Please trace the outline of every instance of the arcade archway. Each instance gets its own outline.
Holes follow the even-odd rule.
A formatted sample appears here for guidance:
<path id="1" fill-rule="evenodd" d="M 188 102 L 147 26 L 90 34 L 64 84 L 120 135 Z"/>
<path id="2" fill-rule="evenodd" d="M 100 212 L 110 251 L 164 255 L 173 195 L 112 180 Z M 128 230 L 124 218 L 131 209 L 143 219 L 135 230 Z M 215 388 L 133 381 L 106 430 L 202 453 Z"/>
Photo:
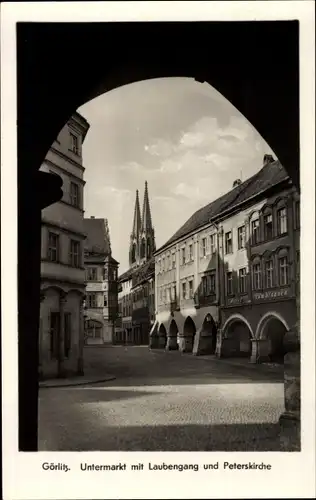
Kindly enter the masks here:
<path id="1" fill-rule="evenodd" d="M 198 344 L 194 350 L 196 350 L 196 354 L 215 354 L 216 349 L 217 335 L 217 330 L 215 322 L 211 314 L 207 314 L 203 322 L 201 330 L 199 333 Z"/>
<path id="2" fill-rule="evenodd" d="M 163 349 L 166 347 L 167 341 L 167 332 L 165 327 L 162 323 L 159 327 L 158 332 L 158 347 Z"/>
<path id="3" fill-rule="evenodd" d="M 266 317 L 262 323 L 259 335 L 260 340 L 266 340 L 268 344 L 267 347 L 267 353 L 270 361 L 273 362 L 282 364 L 284 360 L 284 356 L 286 353 L 284 343 L 284 337 L 288 329 L 285 322 L 273 315 Z"/>
<path id="4" fill-rule="evenodd" d="M 222 340 L 222 351 L 223 355 L 227 357 L 231 356 L 238 357 L 250 357 L 252 352 L 252 333 L 249 327 L 246 322 L 241 319 L 242 318 L 237 317 L 228 322 L 224 330 L 224 336 Z"/>
<path id="5" fill-rule="evenodd" d="M 179 345 L 178 336 L 179 332 L 177 324 L 175 320 L 173 319 L 170 324 L 166 348 L 169 350 L 177 350 L 179 349 Z"/>
<path id="6" fill-rule="evenodd" d="M 196 333 L 196 329 L 195 324 L 191 317 L 189 316 L 188 316 L 185 321 L 183 329 L 183 335 L 179 340 L 179 347 L 180 351 L 190 353 L 194 352 L 193 351 L 194 341 Z"/>

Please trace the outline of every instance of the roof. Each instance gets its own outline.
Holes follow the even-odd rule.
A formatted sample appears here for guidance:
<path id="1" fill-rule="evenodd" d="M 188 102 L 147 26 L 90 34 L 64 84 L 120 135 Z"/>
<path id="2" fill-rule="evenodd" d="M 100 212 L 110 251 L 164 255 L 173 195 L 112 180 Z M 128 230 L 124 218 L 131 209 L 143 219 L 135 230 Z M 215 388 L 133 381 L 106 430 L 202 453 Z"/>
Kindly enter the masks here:
<path id="1" fill-rule="evenodd" d="M 113 264 L 117 265 L 120 263 L 114 259 L 111 255 L 109 255 L 105 258 L 105 262 L 109 262 Z"/>
<path id="2" fill-rule="evenodd" d="M 133 287 L 134 287 L 148 280 L 155 272 L 155 259 L 153 256 L 150 260 L 143 265 L 136 269 L 134 274 L 133 275 Z"/>
<path id="3" fill-rule="evenodd" d="M 195 212 L 177 232 L 162 246 L 158 249 L 156 253 L 168 246 L 172 243 L 203 226 L 217 219 L 221 214 L 227 210 L 232 210 L 240 204 L 245 202 L 254 196 L 259 194 L 289 178 L 287 173 L 279 161 L 274 161 L 263 166 L 260 171 L 255 174 L 251 177 L 228 192 Z"/>
<path id="4" fill-rule="evenodd" d="M 111 255 L 111 251 L 109 237 L 106 228 L 105 219 L 101 218 L 84 218 L 84 230 L 86 234 L 85 244 L 85 251 L 92 253 L 96 253 L 100 254 Z"/>
<path id="5" fill-rule="evenodd" d="M 133 286 L 142 282 L 149 278 L 151 274 L 155 273 L 155 260 L 153 256 L 151 259 L 139 267 L 133 267 L 129 269 L 120 276 L 119 275 L 118 281 L 121 282 L 126 281 L 129 279 L 133 278 Z"/>

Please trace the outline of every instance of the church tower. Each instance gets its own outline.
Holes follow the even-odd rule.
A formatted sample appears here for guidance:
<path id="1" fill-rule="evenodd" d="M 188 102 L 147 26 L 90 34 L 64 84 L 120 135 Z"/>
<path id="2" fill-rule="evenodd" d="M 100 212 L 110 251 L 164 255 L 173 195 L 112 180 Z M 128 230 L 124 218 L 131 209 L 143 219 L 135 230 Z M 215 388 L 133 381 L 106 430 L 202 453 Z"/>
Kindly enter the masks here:
<path id="1" fill-rule="evenodd" d="M 144 195 L 142 217 L 141 222 L 141 226 L 139 238 L 140 262 L 141 264 L 145 262 L 151 258 L 153 254 L 156 249 L 155 244 L 155 240 L 154 229 L 152 223 L 150 207 L 148 191 L 148 185 L 146 180 Z"/>
<path id="2" fill-rule="evenodd" d="M 139 243 L 141 227 L 141 217 L 140 213 L 139 194 L 137 189 L 136 196 L 134 212 L 134 216 L 132 232 L 130 236 L 129 262 L 130 267 L 137 265 L 139 262 L 140 255 L 139 250 Z"/>

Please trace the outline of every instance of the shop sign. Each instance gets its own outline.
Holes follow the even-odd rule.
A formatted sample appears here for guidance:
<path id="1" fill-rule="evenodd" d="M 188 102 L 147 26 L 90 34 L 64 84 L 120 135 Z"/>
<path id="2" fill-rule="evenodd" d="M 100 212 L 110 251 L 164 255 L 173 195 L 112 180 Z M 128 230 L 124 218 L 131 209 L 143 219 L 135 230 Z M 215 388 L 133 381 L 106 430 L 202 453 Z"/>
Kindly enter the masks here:
<path id="1" fill-rule="evenodd" d="M 287 288 L 285 289 L 271 290 L 263 292 L 255 292 L 253 295 L 254 300 L 258 301 L 265 300 L 270 300 L 282 298 L 287 297 L 289 294 L 289 289 Z"/>
<path id="2" fill-rule="evenodd" d="M 229 306 L 242 304 L 249 303 L 249 296 L 247 295 L 243 295 L 239 297 L 237 297 L 227 298 L 227 305 L 229 305 Z"/>

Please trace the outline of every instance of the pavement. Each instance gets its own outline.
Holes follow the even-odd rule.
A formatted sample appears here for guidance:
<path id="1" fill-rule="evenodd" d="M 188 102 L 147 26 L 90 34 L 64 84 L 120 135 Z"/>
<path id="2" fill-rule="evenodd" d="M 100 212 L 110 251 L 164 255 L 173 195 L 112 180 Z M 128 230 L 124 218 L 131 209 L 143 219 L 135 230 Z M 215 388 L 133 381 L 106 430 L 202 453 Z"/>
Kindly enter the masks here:
<path id="1" fill-rule="evenodd" d="M 89 382 L 85 385 L 40 388 L 39 405 L 39 451 L 276 451 L 280 450 L 278 418 L 284 410 L 283 375 L 281 367 L 257 367 L 242 360 L 230 362 L 209 356 L 194 356 L 177 352 L 150 351 L 147 347 L 102 347 L 85 347 L 85 371 L 90 374 L 107 373 L 114 378 L 105 382 Z"/>
<path id="2" fill-rule="evenodd" d="M 103 382 L 107 382 L 115 379 L 115 377 L 111 375 L 103 375 L 101 374 L 97 375 L 92 375 L 86 374 L 83 376 L 76 376 L 69 378 L 60 378 L 50 379 L 44 380 L 39 382 L 39 388 L 49 388 L 68 387 L 85 385 L 89 385 Z"/>

